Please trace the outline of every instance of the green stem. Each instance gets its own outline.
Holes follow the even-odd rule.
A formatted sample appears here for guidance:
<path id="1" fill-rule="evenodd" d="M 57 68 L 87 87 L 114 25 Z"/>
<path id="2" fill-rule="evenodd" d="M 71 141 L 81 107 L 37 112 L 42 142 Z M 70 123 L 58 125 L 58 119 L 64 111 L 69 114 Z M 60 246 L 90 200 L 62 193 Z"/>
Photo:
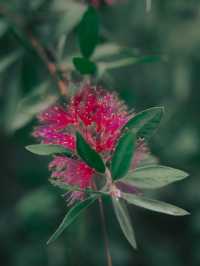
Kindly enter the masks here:
<path id="1" fill-rule="evenodd" d="M 107 233 L 106 226 L 105 216 L 103 204 L 102 199 L 100 196 L 98 200 L 99 201 L 99 205 L 101 218 L 103 234 L 104 238 L 105 245 L 105 249 L 107 260 L 107 264 L 108 266 L 112 266 L 113 265 L 112 262 L 112 258 L 110 252 L 109 246 L 109 242 Z"/>

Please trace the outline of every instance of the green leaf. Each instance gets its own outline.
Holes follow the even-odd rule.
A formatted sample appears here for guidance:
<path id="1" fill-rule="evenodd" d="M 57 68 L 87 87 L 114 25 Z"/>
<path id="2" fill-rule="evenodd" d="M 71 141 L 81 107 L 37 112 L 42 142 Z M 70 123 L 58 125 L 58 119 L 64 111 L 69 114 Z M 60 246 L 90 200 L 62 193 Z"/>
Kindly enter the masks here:
<path id="1" fill-rule="evenodd" d="M 59 20 L 57 25 L 55 25 L 56 27 L 55 33 L 57 37 L 61 36 L 63 34 L 68 35 L 79 23 L 86 9 L 85 5 L 82 4 L 77 2 L 69 1 L 65 1 L 58 3 L 58 1 L 55 1 L 51 6 L 51 11 L 54 15 L 57 11 L 58 16 L 58 20 Z"/>
<path id="2" fill-rule="evenodd" d="M 169 167 L 157 165 L 148 165 L 150 166 L 140 167 L 135 170 L 131 171 L 129 171 L 127 175 L 122 179 L 120 181 L 134 186 L 139 188 L 146 189 L 153 189 L 162 187 L 174 182 L 179 181 L 189 176 L 188 175 L 187 173 L 183 171 Z"/>
<path id="3" fill-rule="evenodd" d="M 27 150 L 35 154 L 40 155 L 47 155 L 60 154 L 64 154 L 71 157 L 72 155 L 71 151 L 66 148 L 63 147 L 59 145 L 49 144 L 35 144 L 33 145 L 29 145 L 25 147 Z"/>
<path id="4" fill-rule="evenodd" d="M 25 97 L 19 101 L 14 117 L 12 124 L 10 124 L 10 129 L 14 131 L 24 126 L 29 122 L 39 113 L 45 110 L 54 103 L 55 103 L 58 98 L 58 97 L 55 92 L 51 92 L 50 89 L 50 83 L 48 82 L 44 82 L 34 88 L 32 92 Z"/>
<path id="5" fill-rule="evenodd" d="M 158 212 L 170 215 L 178 216 L 182 216 L 190 214 L 187 211 L 175 206 L 168 203 L 163 202 L 151 199 L 146 198 L 142 196 L 137 195 L 137 196 L 132 194 L 122 193 L 122 198 L 126 200 L 129 203 L 136 205 L 136 206 L 148 209 L 152 211 Z"/>
<path id="6" fill-rule="evenodd" d="M 8 29 L 8 25 L 6 21 L 4 20 L 0 20 L 0 38 L 2 38 L 5 33 L 6 33 Z"/>
<path id="7" fill-rule="evenodd" d="M 98 63 L 98 68 L 100 69 L 101 73 L 101 75 L 103 75 L 105 71 L 111 70 L 124 67 L 135 64 L 135 59 L 130 57 L 126 57 L 126 58 L 119 59 L 107 62 L 104 62 L 102 61 Z"/>
<path id="8" fill-rule="evenodd" d="M 96 64 L 86 58 L 82 57 L 76 57 L 74 58 L 73 59 L 73 63 L 77 71 L 81 73 L 82 74 L 95 74 L 96 70 Z"/>
<path id="9" fill-rule="evenodd" d="M 84 139 L 78 131 L 76 134 L 76 147 L 78 155 L 91 167 L 95 169 L 97 171 L 101 173 L 104 173 L 105 171 L 105 166 L 103 161 L 100 155 L 94 150 L 90 147 L 90 146 Z"/>
<path id="10" fill-rule="evenodd" d="M 3 123 L 4 129 L 7 134 L 11 134 L 12 132 L 12 124 L 15 123 L 15 116 L 18 104 L 21 98 L 22 92 L 21 84 L 20 75 L 21 68 L 19 63 L 15 63 L 17 64 L 10 69 L 11 70 L 4 73 L 4 77 L 5 81 L 6 81 L 4 91 L 5 89 L 6 94 L 6 98 L 3 115 Z M 12 76 L 14 78 L 9 78 Z"/>
<path id="11" fill-rule="evenodd" d="M 114 57 L 114 52 L 109 55 L 108 53 L 107 56 L 108 57 L 102 58 L 95 53 L 93 57 L 93 59 L 99 60 L 98 61 L 98 69 L 99 77 L 102 77 L 106 71 L 113 70 L 124 67 L 141 63 L 150 63 L 158 61 L 160 61 L 160 57 L 158 56 L 142 56 L 138 57 L 130 55 L 129 56 L 125 55 L 126 56 L 121 56 L 121 58 L 117 58 L 117 53 L 115 56 L 116 58 L 112 58 Z M 108 59 L 110 55 L 110 59 L 108 61 Z M 118 54 L 120 51 L 119 49 Z M 122 52 L 122 47 L 121 50 Z"/>
<path id="12" fill-rule="evenodd" d="M 132 160 L 135 148 L 136 140 L 134 132 L 128 131 L 126 132 L 125 132 L 119 140 L 117 144 L 116 148 L 112 157 L 111 168 L 112 179 L 117 179 L 123 177 L 128 171 L 130 167 Z"/>
<path id="13" fill-rule="evenodd" d="M 127 122 L 127 124 L 123 127 L 134 131 L 136 133 L 137 137 L 141 137 L 147 139 L 149 139 L 157 128 L 158 128 L 159 125 L 164 113 L 164 108 L 162 107 L 154 107 L 143 111 L 137 114 Z"/>
<path id="14" fill-rule="evenodd" d="M 93 53 L 98 42 L 99 26 L 99 21 L 98 14 L 95 8 L 90 6 L 85 13 L 79 25 L 78 32 L 79 44 L 81 52 L 83 56 L 89 58 L 92 54 Z"/>
<path id="15" fill-rule="evenodd" d="M 4 56 L 4 58 L 1 58 L 0 61 L 0 73 L 2 73 L 4 71 L 18 60 L 22 55 L 23 54 L 22 51 L 18 51 L 14 52 L 8 55 Z"/>
<path id="16" fill-rule="evenodd" d="M 135 238 L 135 234 L 132 226 L 131 223 L 127 208 L 126 207 L 126 206 L 121 200 L 113 198 L 113 204 L 115 213 L 120 226 L 124 235 L 128 241 L 134 249 L 137 249 L 137 246 Z"/>
<path id="17" fill-rule="evenodd" d="M 114 43 L 105 43 L 100 45 L 96 48 L 94 53 L 92 57 L 93 60 L 98 61 L 100 60 L 101 61 L 117 55 L 124 49 L 118 45 Z"/>
<path id="18" fill-rule="evenodd" d="M 162 55 L 140 55 L 136 54 L 136 50 L 118 45 L 118 44 L 110 42 L 111 43 L 104 43 L 97 47 L 92 57 L 95 61 L 97 60 L 103 63 L 107 64 L 108 69 L 120 67 L 120 65 L 124 66 L 137 64 L 140 63 L 148 63 L 157 62 L 165 59 L 166 58 Z"/>
<path id="19" fill-rule="evenodd" d="M 70 209 L 59 226 L 55 232 L 50 238 L 47 243 L 48 244 L 49 244 L 56 240 L 61 234 L 76 218 L 87 208 L 98 198 L 93 196 L 83 201 L 79 202 L 73 207 Z"/>

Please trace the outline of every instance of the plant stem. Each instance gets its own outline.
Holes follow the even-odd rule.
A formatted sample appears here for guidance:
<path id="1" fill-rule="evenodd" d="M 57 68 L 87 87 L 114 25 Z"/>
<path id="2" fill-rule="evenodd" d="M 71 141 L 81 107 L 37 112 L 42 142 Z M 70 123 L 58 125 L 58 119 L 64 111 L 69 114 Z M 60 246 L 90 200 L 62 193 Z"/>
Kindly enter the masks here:
<path id="1" fill-rule="evenodd" d="M 33 48 L 34 48 L 38 55 L 46 66 L 53 80 L 55 80 L 56 83 L 60 94 L 64 96 L 66 96 L 68 92 L 68 88 L 67 87 L 66 82 L 65 82 L 59 78 L 58 79 L 56 64 L 51 62 L 50 61 L 45 51 L 45 50 L 38 40 L 37 40 L 35 36 L 31 35 L 33 34 L 29 32 L 27 35 L 28 35 L 30 41 Z"/>
<path id="2" fill-rule="evenodd" d="M 105 216 L 103 204 L 102 199 L 100 196 L 98 200 L 99 202 L 100 213 L 101 219 L 102 227 L 104 239 L 105 245 L 105 249 L 107 260 L 107 264 L 108 266 L 112 266 L 113 265 L 112 262 L 112 258 L 110 252 L 109 246 L 109 242 L 107 233 L 106 226 Z"/>

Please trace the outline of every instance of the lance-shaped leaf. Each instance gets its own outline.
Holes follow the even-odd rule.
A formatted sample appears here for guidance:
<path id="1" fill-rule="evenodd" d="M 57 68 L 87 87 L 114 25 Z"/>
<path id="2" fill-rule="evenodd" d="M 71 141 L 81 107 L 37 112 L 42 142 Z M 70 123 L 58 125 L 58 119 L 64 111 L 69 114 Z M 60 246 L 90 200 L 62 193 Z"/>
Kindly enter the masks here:
<path id="1" fill-rule="evenodd" d="M 178 216 L 182 216 L 190 214 L 187 211 L 175 206 L 168 203 L 163 202 L 152 199 L 146 198 L 142 196 L 137 195 L 137 196 L 132 194 L 122 193 L 122 198 L 126 200 L 129 203 L 136 205 L 136 206 L 148 209 L 152 211 L 158 212 L 170 215 Z"/>
<path id="2" fill-rule="evenodd" d="M 117 144 L 116 148 L 112 157 L 111 168 L 112 179 L 117 179 L 123 177 L 128 171 L 130 167 L 132 160 L 135 148 L 136 139 L 134 133 L 130 131 L 126 131 L 119 140 Z"/>
<path id="3" fill-rule="evenodd" d="M 96 69 L 96 64 L 89 60 L 89 59 L 82 57 L 77 57 L 73 58 L 73 63 L 77 71 L 81 73 L 82 74 L 93 74 L 95 73 L 97 68 Z"/>
<path id="4" fill-rule="evenodd" d="M 105 59 L 107 59 L 117 55 L 118 54 L 123 51 L 123 48 L 118 45 L 119 44 L 113 43 L 104 43 L 106 44 L 101 44 L 101 45 L 97 47 L 92 57 L 94 59 L 92 60 L 99 61 L 99 60 L 101 61 Z"/>
<path id="5" fill-rule="evenodd" d="M 20 101 L 22 93 L 21 82 L 20 74 L 21 69 L 18 61 L 18 66 L 15 62 L 16 66 L 12 69 L 10 70 L 12 71 L 4 74 L 6 78 L 7 81 L 5 85 L 7 86 L 3 89 L 6 91 L 6 99 L 9 99 L 5 101 L 4 111 L 2 115 L 3 119 L 3 123 L 4 129 L 8 135 L 9 134 L 13 132 L 12 126 L 14 122 L 15 124 L 16 119 L 16 115 L 17 111 L 18 103 Z M 11 75 L 16 78 L 9 78 L 10 76 Z M 1 72 L 1 65 L 0 67 L 0 74 Z"/>
<path id="6" fill-rule="evenodd" d="M 79 202 L 73 207 L 70 209 L 66 215 L 56 231 L 55 232 L 50 238 L 47 243 L 48 244 L 49 244 L 56 240 L 61 234 L 76 218 L 87 208 L 98 198 L 94 196 L 91 197 L 83 201 Z"/>
<path id="7" fill-rule="evenodd" d="M 135 235 L 130 219 L 128 211 L 125 204 L 121 200 L 113 198 L 113 204 L 115 213 L 120 226 L 124 235 L 133 248 L 136 249 L 137 247 L 136 241 L 135 239 Z"/>
<path id="8" fill-rule="evenodd" d="M 51 87 L 49 82 L 47 81 L 46 81 L 35 87 L 33 91 L 24 98 L 19 101 L 18 105 L 14 114 L 14 118 L 12 123 L 10 123 L 10 130 L 16 130 L 24 126 L 28 123 L 39 113 L 45 110 L 54 103 L 55 103 L 58 98 L 57 94 L 55 92 L 55 88 L 52 92 L 49 88 Z"/>
<path id="9" fill-rule="evenodd" d="M 99 66 L 102 70 L 106 71 L 124 67 L 136 64 L 143 63 L 152 63 L 152 62 L 160 60 L 160 57 L 158 56 L 143 56 L 139 57 L 131 56 L 126 56 L 118 59 L 114 59 L 109 61 L 99 61 Z"/>
<path id="10" fill-rule="evenodd" d="M 53 23 L 54 31 L 55 36 L 58 38 L 64 34 L 64 35 L 68 36 L 69 33 L 79 24 L 84 13 L 86 9 L 86 6 L 81 3 L 74 1 L 65 0 L 63 1 L 54 1 L 52 2 L 50 7 L 52 13 L 57 14 L 57 23 Z"/>
<path id="11" fill-rule="evenodd" d="M 23 54 L 22 51 L 18 51 L 14 52 L 8 55 L 3 58 L 0 59 L 0 73 L 2 73 L 4 71 L 18 60 L 22 55 Z"/>
<path id="12" fill-rule="evenodd" d="M 82 55 L 87 58 L 91 56 L 98 42 L 99 26 L 99 21 L 98 14 L 95 8 L 90 6 L 86 12 L 85 13 L 81 21 L 79 26 L 78 31 L 79 44 Z"/>
<path id="13" fill-rule="evenodd" d="M 181 170 L 176 169 L 169 167 L 157 165 L 148 165 L 150 166 L 141 167 L 134 170 L 133 171 L 129 171 L 125 177 L 120 180 L 120 181 L 134 186 L 139 188 L 146 189 L 154 189 L 162 187 L 174 182 L 179 181 L 189 176 L 188 175 L 187 173 Z"/>
<path id="14" fill-rule="evenodd" d="M 105 166 L 103 161 L 100 155 L 94 150 L 90 147 L 90 146 L 84 139 L 78 131 L 76 134 L 76 149 L 78 154 L 90 167 L 94 168 L 97 172 L 104 173 L 105 171 Z"/>
<path id="15" fill-rule="evenodd" d="M 8 23 L 4 20 L 0 20 L 0 38 L 2 38 L 4 34 L 8 31 L 9 27 Z"/>
<path id="16" fill-rule="evenodd" d="M 163 116 L 164 112 L 164 108 L 162 107 L 154 107 L 143 111 L 137 114 L 131 119 L 130 119 L 124 127 L 132 130 L 136 133 L 137 137 L 141 137 L 147 139 L 148 139 L 152 136 L 154 132 L 158 127 Z"/>
<path id="17" fill-rule="evenodd" d="M 40 155 L 47 155 L 60 154 L 64 154 L 71 157 L 72 155 L 71 151 L 66 148 L 63 147 L 59 145 L 49 144 L 35 144 L 33 145 L 29 145 L 25 147 L 27 150 L 35 154 Z"/>

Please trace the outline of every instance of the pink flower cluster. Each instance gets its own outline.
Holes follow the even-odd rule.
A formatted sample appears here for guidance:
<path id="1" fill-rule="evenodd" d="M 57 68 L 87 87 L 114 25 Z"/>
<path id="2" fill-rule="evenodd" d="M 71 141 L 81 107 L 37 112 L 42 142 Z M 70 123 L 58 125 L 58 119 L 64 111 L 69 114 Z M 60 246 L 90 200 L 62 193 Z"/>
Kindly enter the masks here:
<path id="1" fill-rule="evenodd" d="M 106 163 L 109 159 L 121 134 L 121 129 L 134 114 L 129 114 L 126 107 L 122 101 L 120 101 L 115 93 L 111 93 L 100 87 L 96 87 L 86 84 L 80 90 L 74 97 L 72 97 L 68 105 L 63 106 L 57 105 L 51 107 L 39 115 L 38 117 L 40 124 L 33 132 L 34 137 L 39 138 L 44 144 L 56 144 L 61 145 L 75 152 L 76 144 L 76 131 L 79 131 L 88 143 L 101 155 Z M 91 168 L 84 162 L 79 159 L 68 158 L 65 156 L 56 156 L 49 165 L 50 170 L 52 170 L 52 177 L 68 184 L 77 185 L 82 189 L 84 189 L 92 186 L 92 180 L 95 173 L 95 170 Z M 144 143 L 139 140 L 138 145 L 133 161 L 134 169 L 145 156 L 147 149 Z"/>

